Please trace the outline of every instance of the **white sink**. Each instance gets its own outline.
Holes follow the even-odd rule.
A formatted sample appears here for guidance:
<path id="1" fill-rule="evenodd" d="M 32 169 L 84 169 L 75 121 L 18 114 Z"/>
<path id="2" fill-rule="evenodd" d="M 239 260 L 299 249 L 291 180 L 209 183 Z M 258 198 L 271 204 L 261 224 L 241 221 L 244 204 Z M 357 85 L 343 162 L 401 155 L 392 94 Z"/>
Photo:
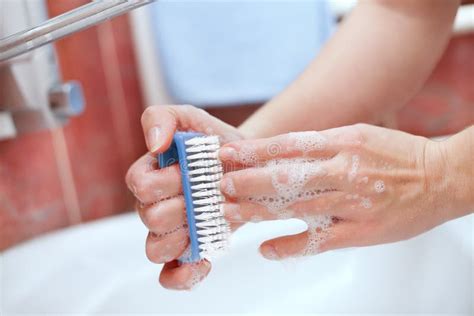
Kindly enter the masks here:
<path id="1" fill-rule="evenodd" d="M 205 282 L 189 293 L 162 289 L 157 280 L 161 266 L 148 263 L 144 253 L 144 240 L 147 232 L 135 214 L 127 214 L 56 232 L 26 243 L 0 254 L 0 314 L 5 315 L 21 313 L 145 313 L 270 312 L 297 313 L 307 312 L 344 313 L 450 313 L 473 314 L 473 231 L 474 217 L 470 216 L 448 223 L 412 240 L 395 244 L 331 252 L 309 258 L 279 262 L 269 262 L 258 255 L 257 248 L 260 242 L 269 237 L 300 229 L 304 226 L 298 221 L 283 221 L 270 223 L 250 224 L 234 234 L 231 251 L 214 262 L 213 271 Z"/>

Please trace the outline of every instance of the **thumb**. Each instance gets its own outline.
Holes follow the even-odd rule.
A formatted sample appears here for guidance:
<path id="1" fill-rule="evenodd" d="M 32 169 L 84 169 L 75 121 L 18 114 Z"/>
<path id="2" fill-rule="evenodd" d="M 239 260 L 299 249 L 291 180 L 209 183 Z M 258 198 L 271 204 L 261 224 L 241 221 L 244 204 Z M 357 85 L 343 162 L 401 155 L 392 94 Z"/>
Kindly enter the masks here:
<path id="1" fill-rule="evenodd" d="M 153 154 L 161 153 L 168 149 L 172 141 L 173 136 L 176 130 L 191 130 L 208 134 L 213 134 L 222 136 L 227 141 L 242 139 L 235 128 L 213 117 L 201 109 L 189 105 L 179 106 L 167 106 L 159 105 L 157 106 L 151 106 L 146 109 L 142 115 L 141 122 L 148 150 Z"/>

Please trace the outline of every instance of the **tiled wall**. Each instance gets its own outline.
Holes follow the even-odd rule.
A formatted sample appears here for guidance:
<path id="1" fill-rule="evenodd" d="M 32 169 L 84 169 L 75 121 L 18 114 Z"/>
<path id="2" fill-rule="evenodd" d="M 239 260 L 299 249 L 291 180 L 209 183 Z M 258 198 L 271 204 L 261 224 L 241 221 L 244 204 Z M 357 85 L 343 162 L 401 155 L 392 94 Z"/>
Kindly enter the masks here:
<path id="1" fill-rule="evenodd" d="M 128 17 L 120 17 L 94 28 L 78 33 L 60 41 L 56 45 L 64 80 L 79 80 L 83 85 L 87 107 L 84 114 L 71 120 L 69 124 L 61 129 L 24 135 L 13 140 L 0 142 L 0 250 L 45 231 L 133 209 L 133 200 L 124 184 L 124 176 L 130 164 L 145 151 L 140 125 L 140 117 L 143 107 L 132 46 Z M 49 12 L 53 16 L 89 1 L 84 0 L 48 1 Z"/>

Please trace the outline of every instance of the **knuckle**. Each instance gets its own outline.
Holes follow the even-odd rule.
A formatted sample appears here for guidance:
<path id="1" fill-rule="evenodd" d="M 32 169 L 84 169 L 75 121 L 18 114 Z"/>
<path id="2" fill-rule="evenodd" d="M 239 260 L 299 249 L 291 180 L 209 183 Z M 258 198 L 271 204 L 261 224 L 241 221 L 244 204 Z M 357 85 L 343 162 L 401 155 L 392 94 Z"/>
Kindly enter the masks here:
<path id="1" fill-rule="evenodd" d="M 141 199 L 147 195 L 148 187 L 149 187 L 143 178 L 135 176 L 132 179 L 131 185 L 132 185 L 134 193 L 137 198 Z"/>
<path id="2" fill-rule="evenodd" d="M 160 206 L 156 204 L 146 210 L 144 210 L 142 214 L 145 225 L 151 230 L 157 230 L 163 226 L 164 222 L 163 218 L 158 214 L 157 213 L 156 208 Z"/>

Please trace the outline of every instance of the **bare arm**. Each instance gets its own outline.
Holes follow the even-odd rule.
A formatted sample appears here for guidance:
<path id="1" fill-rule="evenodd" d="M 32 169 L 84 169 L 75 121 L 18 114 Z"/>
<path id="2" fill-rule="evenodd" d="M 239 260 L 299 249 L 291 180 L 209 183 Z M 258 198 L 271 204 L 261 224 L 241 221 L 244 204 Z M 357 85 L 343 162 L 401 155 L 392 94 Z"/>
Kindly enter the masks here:
<path id="1" fill-rule="evenodd" d="M 452 25 L 460 1 L 434 0 L 430 1 L 410 0 L 372 0 L 361 1 L 320 54 L 297 80 L 284 91 L 264 106 L 239 127 L 242 133 L 250 137 L 264 137 L 295 130 L 319 130 L 358 122 L 377 123 L 404 105 L 421 87 L 432 71 L 443 52 L 451 35 Z"/>

